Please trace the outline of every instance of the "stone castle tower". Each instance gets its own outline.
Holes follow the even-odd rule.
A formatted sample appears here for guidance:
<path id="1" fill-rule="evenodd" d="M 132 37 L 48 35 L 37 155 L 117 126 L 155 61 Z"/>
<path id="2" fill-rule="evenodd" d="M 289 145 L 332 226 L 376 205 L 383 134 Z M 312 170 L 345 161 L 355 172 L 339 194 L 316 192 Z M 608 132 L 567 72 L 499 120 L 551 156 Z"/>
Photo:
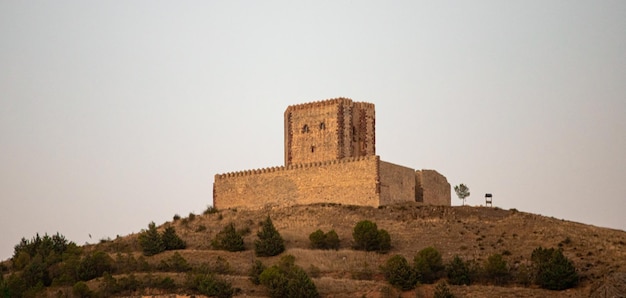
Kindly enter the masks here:
<path id="1" fill-rule="evenodd" d="M 375 118 L 374 105 L 370 103 L 357 102 L 344 98 L 339 98 L 331 100 L 289 106 L 285 112 L 285 166 L 295 164 L 334 160 L 350 157 L 370 156 L 375 155 Z"/>
<path id="2" fill-rule="evenodd" d="M 284 113 L 284 156 L 285 166 L 241 171 L 215 175 L 213 187 L 213 205 L 217 208 L 241 208 L 256 209 L 271 206 L 285 206 L 301 204 L 332 203 L 378 207 L 379 206 L 407 202 L 414 202 L 433 205 L 451 205 L 450 185 L 444 176 L 433 170 L 417 170 L 383 161 L 376 155 L 375 138 L 375 116 L 374 103 L 356 102 L 346 98 L 336 98 L 327 100 L 289 106 Z"/>

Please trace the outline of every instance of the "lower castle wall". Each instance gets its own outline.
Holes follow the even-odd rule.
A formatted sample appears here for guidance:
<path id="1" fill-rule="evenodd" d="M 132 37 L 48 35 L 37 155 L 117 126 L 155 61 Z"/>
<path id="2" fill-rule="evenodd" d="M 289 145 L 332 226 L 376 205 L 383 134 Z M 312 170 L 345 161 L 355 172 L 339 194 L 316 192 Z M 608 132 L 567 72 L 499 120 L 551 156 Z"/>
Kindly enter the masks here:
<path id="1" fill-rule="evenodd" d="M 442 175 L 434 170 L 422 170 L 420 171 L 416 171 L 415 178 L 416 176 L 416 200 L 425 204 L 432 205 L 436 205 L 451 206 L 451 194 L 450 185 L 445 176 Z"/>
<path id="2" fill-rule="evenodd" d="M 415 170 L 407 167 L 401 166 L 387 162 L 380 161 L 379 171 L 380 173 L 380 205 L 386 205 L 403 202 L 415 201 L 415 191 L 416 187 Z"/>
<path id="3" fill-rule="evenodd" d="M 268 206 L 285 206 L 299 204 L 310 204 L 322 202 L 370 206 L 376 207 L 380 205 L 377 185 L 379 156 L 362 157 L 292 166 L 215 175 L 213 202 L 215 207 L 220 209 L 235 208 L 258 209 Z"/>

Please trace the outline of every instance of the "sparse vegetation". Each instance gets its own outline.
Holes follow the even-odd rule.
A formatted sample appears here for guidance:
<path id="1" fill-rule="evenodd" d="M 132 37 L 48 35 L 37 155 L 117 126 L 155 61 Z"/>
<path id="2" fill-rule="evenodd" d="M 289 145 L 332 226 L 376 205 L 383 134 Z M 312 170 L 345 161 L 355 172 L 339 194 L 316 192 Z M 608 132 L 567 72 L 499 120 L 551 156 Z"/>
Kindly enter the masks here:
<path id="1" fill-rule="evenodd" d="M 254 242 L 255 248 L 255 253 L 257 256 L 264 257 L 275 256 L 281 253 L 285 250 L 284 241 L 280 233 L 276 230 L 270 217 L 268 215 L 266 219 L 262 224 L 261 230 L 257 234 L 258 239 Z"/>
<path id="2" fill-rule="evenodd" d="M 222 212 L 226 221 L 219 221 L 217 216 L 198 216 L 186 229 L 181 220 L 159 227 L 150 225 L 140 233 L 79 247 L 60 236 L 37 236 L 18 244 L 10 261 L 0 262 L 0 297 L 103 297 L 187 293 L 192 296 L 207 293 L 227 297 L 233 295 L 262 296 L 270 294 L 252 284 L 261 284 L 260 277 L 269 262 L 278 268 L 282 263 L 273 258 L 250 260 L 251 254 L 212 250 L 206 247 L 229 220 L 230 230 L 252 242 L 251 230 L 263 234 L 268 212 L 284 238 L 283 243 L 296 258 L 301 271 L 306 277 L 296 274 L 300 280 L 313 279 L 324 295 L 365 295 L 397 297 L 401 291 L 421 283 L 437 283 L 437 285 L 418 287 L 415 295 L 445 297 L 444 284 L 448 293 L 473 293 L 486 297 L 486 289 L 518 296 L 531 297 L 543 292 L 541 288 L 558 290 L 577 286 L 579 271 L 584 273 L 581 286 L 566 292 L 576 297 L 586 289 L 595 288 L 602 273 L 623 268 L 624 264 L 615 254 L 626 238 L 623 232 L 594 227 L 522 213 L 514 214 L 510 211 L 482 208 L 461 208 L 433 206 L 415 207 L 407 205 L 382 208 L 359 207 L 349 211 L 346 207 L 299 206 L 259 211 L 245 210 Z M 330 227 L 340 235 L 354 233 L 354 225 L 362 218 L 369 218 L 385 225 L 394 237 L 394 257 L 352 250 L 321 251 L 310 248 L 324 248 L 327 233 L 312 227 Z M 185 241 L 189 250 L 145 256 L 139 241 L 152 227 L 165 246 L 166 233 Z M 545 249 L 528 246 L 537 241 L 551 243 L 555 248 Z M 377 240 L 390 235 L 377 228 Z M 581 266 L 578 272 L 566 255 L 570 256 Z M 452 284 L 469 284 L 469 287 L 448 287 L 445 282 Z M 446 266 L 442 266 L 441 255 L 455 256 L 446 260 Z M 209 227 L 207 233 L 196 233 L 200 226 Z M 429 247 L 414 253 L 427 242 L 438 248 Z M 501 288 L 486 285 L 503 285 L 514 283 L 511 287 Z M 356 242 L 341 240 L 342 244 L 356 246 Z M 271 280 L 282 282 L 285 274 Z M 321 208 L 328 219 L 320 219 Z M 400 256 L 406 257 L 409 263 L 398 260 Z M 407 223 L 412 231 L 403 230 Z"/>
<path id="3" fill-rule="evenodd" d="M 381 253 L 387 253 L 391 247 L 391 239 L 389 234 L 386 230 L 382 229 L 378 230 L 377 224 L 368 220 L 363 220 L 356 224 L 353 230 L 353 236 L 355 243 L 355 249 L 369 251 L 377 251 Z"/>

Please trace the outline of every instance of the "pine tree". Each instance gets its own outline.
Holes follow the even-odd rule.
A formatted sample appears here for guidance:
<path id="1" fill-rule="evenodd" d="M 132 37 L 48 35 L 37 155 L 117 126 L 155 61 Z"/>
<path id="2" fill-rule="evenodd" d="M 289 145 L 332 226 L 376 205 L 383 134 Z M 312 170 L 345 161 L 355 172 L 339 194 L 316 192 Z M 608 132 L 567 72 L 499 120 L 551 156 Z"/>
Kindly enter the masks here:
<path id="1" fill-rule="evenodd" d="M 170 250 L 183 249 L 186 247 L 186 243 L 177 235 L 175 230 L 173 226 L 168 226 L 165 230 L 162 235 L 162 241 L 165 248 L 165 250 Z"/>
<path id="2" fill-rule="evenodd" d="M 266 220 L 262 224 L 262 229 L 257 233 L 258 239 L 254 242 L 255 248 L 255 252 L 257 256 L 275 256 L 281 253 L 285 250 L 284 241 L 282 237 L 279 233 L 274 226 L 270 217 L 268 216 Z"/>
<path id="3" fill-rule="evenodd" d="M 165 251 L 165 246 L 162 239 L 161 235 L 157 231 L 155 223 L 151 222 L 148 226 L 148 230 L 144 230 L 139 236 L 139 242 L 145 256 L 151 256 L 159 253 Z"/>

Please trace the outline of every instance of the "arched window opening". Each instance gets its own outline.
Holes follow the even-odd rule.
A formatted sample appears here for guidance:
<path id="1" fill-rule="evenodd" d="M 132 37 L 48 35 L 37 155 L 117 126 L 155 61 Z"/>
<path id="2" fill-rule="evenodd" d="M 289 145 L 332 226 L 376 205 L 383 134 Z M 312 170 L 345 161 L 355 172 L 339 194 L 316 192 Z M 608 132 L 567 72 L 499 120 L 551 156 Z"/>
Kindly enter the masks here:
<path id="1" fill-rule="evenodd" d="M 315 151 L 315 146 L 311 146 L 311 153 L 314 153 Z"/>
<path id="2" fill-rule="evenodd" d="M 321 122 L 319 126 L 320 128 L 320 130 L 324 130 L 325 128 L 325 123 L 323 122 Z"/>
<path id="3" fill-rule="evenodd" d="M 307 124 L 305 124 L 302 129 L 302 133 L 307 133 L 309 132 L 309 128 Z"/>

